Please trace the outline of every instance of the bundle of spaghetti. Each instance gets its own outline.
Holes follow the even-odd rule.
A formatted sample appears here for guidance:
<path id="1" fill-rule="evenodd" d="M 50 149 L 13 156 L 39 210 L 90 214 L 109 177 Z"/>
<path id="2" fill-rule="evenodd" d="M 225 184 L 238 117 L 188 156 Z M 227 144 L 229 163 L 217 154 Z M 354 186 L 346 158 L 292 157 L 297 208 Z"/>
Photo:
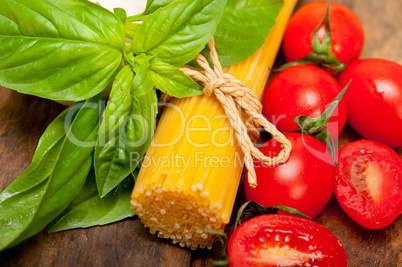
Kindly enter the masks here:
<path id="1" fill-rule="evenodd" d="M 193 249 L 206 247 L 211 248 L 215 236 L 202 230 L 206 229 L 223 230 L 230 219 L 243 168 L 243 156 L 221 105 L 215 98 L 201 95 L 196 97 L 177 99 L 173 99 L 165 106 L 157 127 L 155 135 L 144 159 L 133 191 L 131 205 L 134 211 L 151 233 L 158 233 L 158 237 L 171 238 L 173 242 Z M 275 25 L 268 36 L 264 45 L 250 58 L 233 66 L 224 69 L 225 72 L 246 83 L 248 87 L 254 91 L 260 101 L 272 66 L 279 48 L 286 25 L 296 4 L 296 0 L 287 0 L 279 14 Z"/>

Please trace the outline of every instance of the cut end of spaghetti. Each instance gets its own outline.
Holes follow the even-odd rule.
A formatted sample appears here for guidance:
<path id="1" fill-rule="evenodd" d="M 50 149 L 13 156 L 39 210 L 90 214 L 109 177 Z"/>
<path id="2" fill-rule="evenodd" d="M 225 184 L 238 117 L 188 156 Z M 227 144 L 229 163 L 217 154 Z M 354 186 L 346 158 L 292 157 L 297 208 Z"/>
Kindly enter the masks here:
<path id="1" fill-rule="evenodd" d="M 178 244 L 183 247 L 188 247 L 192 249 L 203 248 L 212 248 L 213 243 L 216 235 L 204 232 L 199 229 L 210 229 L 223 231 L 229 218 L 222 218 L 221 213 L 222 206 L 218 203 L 214 205 L 207 199 L 208 193 L 196 186 L 188 192 L 184 192 L 179 190 L 170 191 L 165 188 L 157 188 L 151 186 L 133 195 L 131 202 L 131 207 L 152 234 L 158 233 L 158 237 L 172 239 L 173 243 Z"/>

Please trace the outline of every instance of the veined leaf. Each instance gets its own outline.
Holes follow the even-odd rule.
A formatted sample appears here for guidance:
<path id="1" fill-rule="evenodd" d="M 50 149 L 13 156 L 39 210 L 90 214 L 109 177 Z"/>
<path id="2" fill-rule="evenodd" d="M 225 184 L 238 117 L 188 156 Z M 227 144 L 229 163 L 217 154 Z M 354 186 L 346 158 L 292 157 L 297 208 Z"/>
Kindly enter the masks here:
<path id="1" fill-rule="evenodd" d="M 165 6 L 177 0 L 148 0 L 147 3 L 145 10 L 143 13 L 143 15 L 148 15 L 153 13 L 160 8 Z"/>
<path id="2" fill-rule="evenodd" d="M 126 38 L 131 39 L 133 39 L 135 33 L 140 26 L 140 24 L 128 22 L 125 22 L 124 26 L 126 37 Z"/>
<path id="3" fill-rule="evenodd" d="M 98 102 L 100 97 L 96 96 L 92 100 L 74 105 L 59 116 L 47 129 L 40 140 L 39 144 L 31 165 L 8 187 L 0 195 L 0 250 L 14 246 L 39 232 L 51 221 L 65 209 L 76 196 L 83 186 L 92 162 L 92 154 L 99 125 L 99 107 Z"/>
<path id="4" fill-rule="evenodd" d="M 55 232 L 77 228 L 85 228 L 97 225 L 103 225 L 115 222 L 133 216 L 134 213 L 130 206 L 131 194 L 134 184 L 134 177 L 130 175 L 112 191 L 103 198 L 100 198 L 98 193 L 94 171 L 91 171 L 81 192 L 59 216 L 48 225 L 48 232 Z M 138 171 L 132 174 L 136 177 Z"/>
<path id="5" fill-rule="evenodd" d="M 283 5 L 283 0 L 229 0 L 226 5 L 214 36 L 215 40 L 215 44 L 219 57 L 220 62 L 223 67 L 233 65 L 246 59 L 252 55 L 263 45 L 267 36 L 274 25 L 278 14 Z"/>
<path id="6" fill-rule="evenodd" d="M 122 8 L 114 8 L 113 11 L 123 24 L 124 23 L 125 23 L 127 19 L 127 15 L 126 11 Z"/>
<path id="7" fill-rule="evenodd" d="M 103 121 L 99 132 L 94 159 L 96 179 L 99 193 L 102 198 L 113 189 L 131 173 L 132 173 L 145 153 L 152 138 L 155 127 L 155 119 L 156 113 L 154 107 L 157 101 L 155 90 L 152 90 L 146 94 L 139 96 L 132 96 L 131 91 L 137 89 L 132 87 L 134 80 L 134 74 L 130 66 L 126 66 L 119 72 L 114 83 L 106 109 L 103 116 Z"/>
<path id="8" fill-rule="evenodd" d="M 83 0 L 43 0 L 39 1 L 23 0 L 2 0 L 0 12 L 0 81 L 2 85 L 21 92 L 51 99 L 76 101 L 86 99 L 97 94 L 104 89 L 114 76 L 120 64 L 125 40 L 124 26 L 117 16 L 96 4 Z"/>
<path id="9" fill-rule="evenodd" d="M 18 236 L 32 219 L 42 199 L 44 193 L 47 187 L 47 181 L 53 170 L 65 136 L 64 123 L 66 115 L 71 108 L 61 114 L 49 125 L 39 141 L 38 146 L 32 160 L 32 162 L 26 170 L 0 194 L 0 250 L 5 248 Z"/>
<path id="10" fill-rule="evenodd" d="M 203 93 L 203 88 L 195 82 L 182 71 L 178 68 L 163 62 L 156 61 L 151 63 L 150 67 L 151 71 L 150 75 L 154 86 L 163 92 L 177 98 L 194 96 L 199 95 Z"/>
<path id="11" fill-rule="evenodd" d="M 134 90 L 132 90 L 132 95 L 135 96 L 140 96 L 148 93 L 152 90 L 154 90 L 154 86 L 153 86 L 150 74 L 150 59 L 144 54 L 142 54 L 134 58 L 136 59 L 140 59 L 140 63 L 139 64 L 135 64 L 135 70 L 136 74 L 133 81 L 133 86 Z"/>
<path id="12" fill-rule="evenodd" d="M 175 66 L 181 66 L 190 61 L 201 51 L 213 35 L 227 0 L 179 0 L 162 8 L 160 8 L 146 18 L 134 35 L 135 42 L 132 47 L 132 53 L 137 54 L 146 53 L 147 55 L 156 54 L 160 60 Z"/>

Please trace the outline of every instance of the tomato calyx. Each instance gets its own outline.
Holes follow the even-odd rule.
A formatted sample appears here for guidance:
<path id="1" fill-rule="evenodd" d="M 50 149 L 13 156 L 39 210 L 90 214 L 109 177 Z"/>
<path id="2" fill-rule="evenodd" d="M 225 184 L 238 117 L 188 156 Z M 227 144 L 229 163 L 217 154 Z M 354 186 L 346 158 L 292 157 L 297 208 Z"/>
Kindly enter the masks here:
<path id="1" fill-rule="evenodd" d="M 210 263 L 216 266 L 228 266 L 230 262 L 230 260 L 229 260 L 226 252 L 227 250 L 228 241 L 228 237 L 226 233 L 222 231 L 210 229 L 203 229 L 194 227 L 194 229 L 202 231 L 206 233 L 213 234 L 217 236 L 214 241 L 214 243 L 220 243 L 221 248 L 220 249 L 220 259 L 218 260 L 210 260 Z"/>
<path id="2" fill-rule="evenodd" d="M 335 165 L 337 165 L 335 158 L 335 148 L 334 141 L 329 133 L 327 125 L 330 118 L 332 114 L 344 95 L 352 80 L 349 81 L 349 82 L 331 103 L 328 107 L 320 116 L 313 118 L 305 115 L 301 115 L 295 118 L 294 121 L 299 127 L 299 128 L 296 132 L 309 135 L 314 137 L 320 141 L 325 144 L 326 143 L 329 151 L 333 160 Z"/>
<path id="3" fill-rule="evenodd" d="M 302 217 L 311 218 L 311 217 L 293 208 L 281 205 L 278 205 L 270 207 L 265 207 L 261 205 L 254 201 L 248 201 L 241 206 L 237 214 L 235 225 L 234 229 L 236 229 L 239 225 L 247 220 L 260 215 L 267 214 L 276 214 L 280 210 L 296 215 L 298 217 Z M 231 263 L 226 253 L 228 244 L 228 237 L 226 233 L 218 230 L 208 229 L 195 228 L 196 230 L 200 230 L 206 233 L 213 234 L 217 236 L 214 241 L 214 243 L 219 243 L 221 247 L 220 249 L 220 260 L 210 260 L 210 263 L 216 266 L 227 266 Z"/>
<path id="4" fill-rule="evenodd" d="M 265 207 L 254 201 L 248 201 L 243 204 L 240 208 L 237 214 L 235 224 L 235 229 L 241 224 L 247 220 L 260 215 L 267 214 L 276 214 L 279 210 L 287 212 L 295 215 L 298 217 L 302 217 L 311 218 L 311 217 L 301 212 L 296 209 L 282 205 L 277 205 L 270 207 Z"/>
<path id="5" fill-rule="evenodd" d="M 314 64 L 321 68 L 325 69 L 331 69 L 335 71 L 334 75 L 346 69 L 347 65 L 343 63 L 331 52 L 332 46 L 332 39 L 331 35 L 329 17 L 330 3 L 328 3 L 327 8 L 326 14 L 324 18 L 317 26 L 313 34 L 311 45 L 311 51 L 305 58 L 286 63 L 276 70 L 281 71 L 291 66 L 309 64 Z M 322 27 L 325 27 L 324 35 L 320 39 L 320 35 L 322 35 Z"/>

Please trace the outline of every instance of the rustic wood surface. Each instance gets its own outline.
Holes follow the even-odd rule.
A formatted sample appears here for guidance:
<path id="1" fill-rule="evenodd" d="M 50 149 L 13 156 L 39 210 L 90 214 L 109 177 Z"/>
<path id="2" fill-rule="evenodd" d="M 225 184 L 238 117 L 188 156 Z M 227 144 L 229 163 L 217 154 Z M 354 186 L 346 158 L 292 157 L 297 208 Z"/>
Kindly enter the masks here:
<path id="1" fill-rule="evenodd" d="M 106 226 L 81 229 L 49 234 L 44 231 L 11 249 L 0 252 L 0 266 L 163 266 L 209 266 L 208 259 L 216 257 L 217 251 L 201 250 L 192 251 L 173 245 L 167 240 L 159 239 L 154 235 L 149 234 L 136 217 Z M 51 101 L 25 95 L 0 87 L 0 192 L 12 182 L 29 164 L 40 136 L 48 124 L 63 110 L 62 106 Z M 347 217 L 333 197 L 327 207 L 316 220 L 328 229 L 342 241 L 347 252 L 350 266 L 402 266 L 402 215 L 391 225 L 381 230 L 366 230 Z M 401 44 L 402 40 L 401 21 L 402 0 L 377 1 L 357 0 L 337 0 L 353 9 L 361 20 L 366 33 L 365 47 L 361 58 L 375 57 L 388 59 L 402 64 L 402 55 Z M 342 143 L 360 138 L 348 127 L 343 134 Z M 236 206 L 238 207 L 245 198 L 240 187 Z M 299 1 L 298 7 L 309 1 Z M 231 231 L 231 226 L 226 230 Z"/>

